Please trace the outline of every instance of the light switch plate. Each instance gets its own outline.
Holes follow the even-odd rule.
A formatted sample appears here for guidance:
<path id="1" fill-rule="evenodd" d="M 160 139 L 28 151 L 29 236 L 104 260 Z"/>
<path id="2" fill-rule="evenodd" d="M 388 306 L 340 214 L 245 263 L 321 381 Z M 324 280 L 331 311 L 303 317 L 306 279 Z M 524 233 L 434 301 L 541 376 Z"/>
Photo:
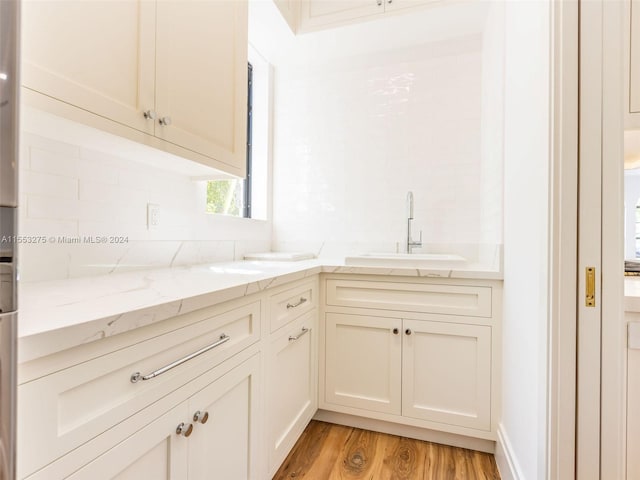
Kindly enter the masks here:
<path id="1" fill-rule="evenodd" d="M 160 206 L 156 204 L 148 203 L 147 206 L 147 230 L 154 230 L 158 228 L 160 224 Z"/>

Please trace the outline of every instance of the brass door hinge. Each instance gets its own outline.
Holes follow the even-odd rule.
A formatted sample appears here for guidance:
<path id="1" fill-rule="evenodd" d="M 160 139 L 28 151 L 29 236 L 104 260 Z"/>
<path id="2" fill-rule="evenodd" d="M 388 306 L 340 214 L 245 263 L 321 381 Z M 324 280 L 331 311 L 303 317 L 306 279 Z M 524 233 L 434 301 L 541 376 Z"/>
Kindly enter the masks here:
<path id="1" fill-rule="evenodd" d="M 596 275 L 596 271 L 595 267 L 586 267 L 586 281 L 585 304 L 588 307 L 595 307 L 596 305 L 595 295 Z"/>

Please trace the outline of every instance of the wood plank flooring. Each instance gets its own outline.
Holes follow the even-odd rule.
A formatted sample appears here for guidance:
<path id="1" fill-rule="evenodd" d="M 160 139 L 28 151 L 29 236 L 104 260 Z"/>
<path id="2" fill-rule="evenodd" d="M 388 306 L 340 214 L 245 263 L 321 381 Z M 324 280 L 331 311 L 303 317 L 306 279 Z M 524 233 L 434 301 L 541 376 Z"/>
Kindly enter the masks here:
<path id="1" fill-rule="evenodd" d="M 484 453 L 427 442 L 316 421 L 312 421 L 306 429 L 274 477 L 274 480 L 296 479 L 319 480 L 500 480 L 493 455 Z"/>

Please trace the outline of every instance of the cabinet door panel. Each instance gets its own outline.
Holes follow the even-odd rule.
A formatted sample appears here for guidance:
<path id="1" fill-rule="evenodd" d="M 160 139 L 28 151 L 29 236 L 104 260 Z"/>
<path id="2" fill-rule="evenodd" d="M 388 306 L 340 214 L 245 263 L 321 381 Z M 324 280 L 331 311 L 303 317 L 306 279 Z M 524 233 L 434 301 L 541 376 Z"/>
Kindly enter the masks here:
<path id="1" fill-rule="evenodd" d="M 257 468 L 255 458 L 257 450 L 257 422 L 259 357 L 256 355 L 231 371 L 193 396 L 189 402 L 192 416 L 196 411 L 208 412 L 209 418 L 205 424 L 196 423 L 190 440 L 188 456 L 189 460 L 189 477 L 193 479 L 211 479 L 216 478 L 234 480 L 248 479 L 257 477 Z"/>
<path id="2" fill-rule="evenodd" d="M 385 1 L 385 11 L 389 12 L 402 9 L 422 6 L 426 4 L 433 3 L 439 0 L 386 0 Z"/>
<path id="3" fill-rule="evenodd" d="M 355 19 L 366 16 L 380 14 L 384 12 L 384 0 L 303 0 L 301 6 L 301 13 L 300 26 L 302 30 L 312 30 L 323 26 Z"/>
<path id="4" fill-rule="evenodd" d="M 136 480 L 144 478 L 159 480 L 183 480 L 187 478 L 187 445 L 188 439 L 177 435 L 176 430 L 177 425 L 182 422 L 188 422 L 188 414 L 187 403 L 184 402 L 171 410 L 76 472 L 67 478 L 74 480 L 94 480 L 98 478 L 105 478 L 121 480 Z"/>
<path id="5" fill-rule="evenodd" d="M 402 335 L 393 333 L 394 328 L 401 329 L 402 319 L 326 313 L 326 346 L 325 371 L 326 378 L 325 401 L 329 403 L 393 414 L 400 414 L 401 402 L 401 373 Z"/>
<path id="6" fill-rule="evenodd" d="M 96 114 L 148 133 L 154 133 L 154 121 L 144 119 L 143 110 L 154 109 L 155 41 L 155 3 L 143 0 L 106 0 L 84 1 L 28 0 L 23 2 L 22 42 L 23 58 L 22 82 L 24 86 Z"/>
<path id="7" fill-rule="evenodd" d="M 315 317 L 317 313 L 313 310 L 296 321 L 278 338 L 272 342 L 269 353 L 268 400 L 267 413 L 270 469 L 273 471 L 284 459 L 316 411 L 317 405 L 317 370 Z M 303 328 L 309 329 L 303 335 Z"/>
<path id="8" fill-rule="evenodd" d="M 403 358 L 403 415 L 420 419 L 490 431 L 491 354 L 491 327 L 483 326 L 445 323 L 416 320 L 404 320 L 404 329 L 411 329 L 411 335 L 404 333 Z"/>
<path id="9" fill-rule="evenodd" d="M 156 107 L 160 118 L 171 117 L 171 124 L 167 126 L 157 125 L 156 136 L 219 161 L 235 168 L 234 173 L 244 177 L 246 160 L 247 73 L 248 25 L 247 2 L 242 0 L 210 0 L 206 1 L 188 0 L 159 0 L 157 7 L 157 46 Z"/>

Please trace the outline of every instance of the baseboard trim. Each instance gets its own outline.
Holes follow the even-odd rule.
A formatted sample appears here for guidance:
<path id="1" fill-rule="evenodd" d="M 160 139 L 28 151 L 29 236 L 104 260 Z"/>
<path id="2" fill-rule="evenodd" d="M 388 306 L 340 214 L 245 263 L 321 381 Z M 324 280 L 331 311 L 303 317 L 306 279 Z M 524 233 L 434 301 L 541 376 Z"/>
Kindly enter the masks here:
<path id="1" fill-rule="evenodd" d="M 427 429 L 408 425 L 403 425 L 385 421 L 324 410 L 318 410 L 313 418 L 320 421 L 364 429 L 383 433 L 395 435 L 468 449 L 490 453 L 494 453 L 496 449 L 496 442 L 491 440 L 481 439 L 455 434 Z"/>
<path id="2" fill-rule="evenodd" d="M 497 440 L 495 456 L 496 463 L 502 480 L 525 480 L 513 451 L 510 441 L 502 424 L 499 424 L 497 431 Z"/>

